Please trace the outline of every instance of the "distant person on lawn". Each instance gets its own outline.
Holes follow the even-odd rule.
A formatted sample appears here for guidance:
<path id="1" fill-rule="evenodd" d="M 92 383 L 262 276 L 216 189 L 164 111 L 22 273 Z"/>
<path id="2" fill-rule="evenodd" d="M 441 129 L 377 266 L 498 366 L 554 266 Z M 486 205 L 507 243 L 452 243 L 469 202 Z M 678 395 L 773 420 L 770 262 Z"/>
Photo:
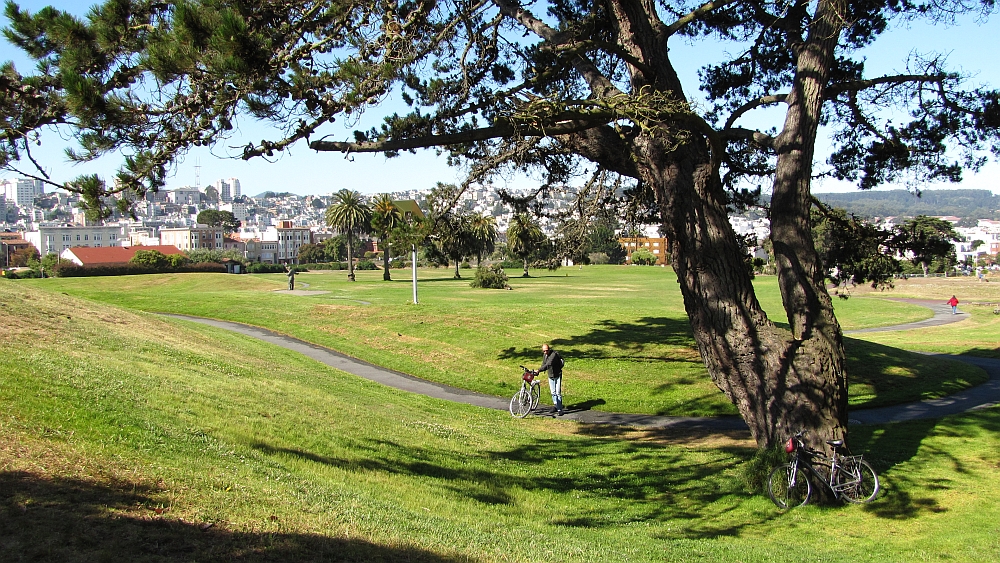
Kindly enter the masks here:
<path id="1" fill-rule="evenodd" d="M 290 291 L 294 290 L 294 285 L 295 271 L 294 267 L 290 267 L 287 263 L 285 266 L 286 271 L 286 275 L 288 279 L 288 290 Z"/>
<path id="2" fill-rule="evenodd" d="M 543 344 L 542 348 L 543 356 L 543 363 L 539 369 L 539 373 L 549 371 L 548 380 L 553 403 L 557 411 L 560 416 L 564 413 L 562 399 L 561 385 L 564 362 L 560 354 L 554 350 L 552 350 L 548 344 Z"/>
<path id="3" fill-rule="evenodd" d="M 952 309 L 952 315 L 957 314 L 957 306 L 960 302 L 954 294 L 949 301 L 947 303 Z"/>

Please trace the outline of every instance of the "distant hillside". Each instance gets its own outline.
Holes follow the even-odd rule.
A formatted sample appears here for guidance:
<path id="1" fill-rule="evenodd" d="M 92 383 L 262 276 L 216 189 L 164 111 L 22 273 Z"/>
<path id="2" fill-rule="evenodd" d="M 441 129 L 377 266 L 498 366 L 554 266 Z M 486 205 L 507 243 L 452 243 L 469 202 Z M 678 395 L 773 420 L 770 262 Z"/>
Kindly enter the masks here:
<path id="1" fill-rule="evenodd" d="M 855 215 L 867 217 L 906 216 L 928 215 L 933 216 L 954 216 L 970 219 L 1000 219 L 1000 197 L 987 190 L 963 189 L 953 190 L 929 190 L 921 192 L 920 197 L 906 190 L 898 190 L 871 192 L 829 193 L 814 194 L 819 200 L 833 207 L 842 208 Z"/>
<path id="2" fill-rule="evenodd" d="M 266 191 L 252 197 L 256 199 L 283 198 L 287 197 L 291 197 L 297 195 L 290 192 L 282 192 Z"/>

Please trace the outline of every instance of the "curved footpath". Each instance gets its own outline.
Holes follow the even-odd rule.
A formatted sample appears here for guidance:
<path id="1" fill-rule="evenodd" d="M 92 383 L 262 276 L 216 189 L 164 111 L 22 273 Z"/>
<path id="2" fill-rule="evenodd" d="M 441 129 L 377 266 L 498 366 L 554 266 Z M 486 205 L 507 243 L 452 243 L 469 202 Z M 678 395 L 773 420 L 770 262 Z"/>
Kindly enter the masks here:
<path id="1" fill-rule="evenodd" d="M 509 399 L 487 395 L 425 380 L 377 366 L 339 353 L 333 350 L 265 329 L 239 323 L 175 314 L 163 314 L 167 316 L 199 323 L 235 332 L 294 351 L 327 365 L 363 378 L 405 391 L 486 408 L 507 411 Z M 878 424 L 925 418 L 934 418 L 991 406 L 1000 403 L 1000 360 L 968 356 L 941 356 L 972 363 L 985 370 L 990 378 L 987 382 L 944 398 L 879 408 L 851 411 L 850 423 Z M 661 429 L 666 428 L 714 430 L 739 430 L 748 428 L 739 417 L 680 417 L 616 413 L 574 409 L 568 404 L 564 418 L 590 424 L 606 424 Z M 844 334 L 923 328 L 942 325 L 963 320 L 964 314 L 953 315 L 946 304 L 935 301 L 908 299 L 895 299 L 933 309 L 934 315 L 927 320 L 899 325 L 848 331 Z M 547 406 L 534 413 L 543 416 L 553 416 L 554 412 Z"/>

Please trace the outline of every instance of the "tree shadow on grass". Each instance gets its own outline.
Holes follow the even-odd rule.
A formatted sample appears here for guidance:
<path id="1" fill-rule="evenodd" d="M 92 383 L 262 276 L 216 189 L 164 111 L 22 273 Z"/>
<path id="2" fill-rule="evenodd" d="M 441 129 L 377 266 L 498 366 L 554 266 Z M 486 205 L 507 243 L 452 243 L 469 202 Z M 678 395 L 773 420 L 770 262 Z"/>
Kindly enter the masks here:
<path id="1" fill-rule="evenodd" d="M 512 503 L 508 483 L 498 483 L 495 473 L 467 466 L 447 466 L 442 457 L 449 454 L 422 448 L 405 447 L 388 440 L 377 440 L 366 443 L 354 442 L 350 449 L 366 452 L 365 457 L 344 458 L 320 455 L 300 449 L 274 446 L 261 442 L 251 444 L 252 448 L 270 456 L 286 455 L 349 471 L 364 472 L 378 472 L 415 477 L 425 477 L 439 480 L 445 488 L 460 496 L 486 504 L 503 505 Z"/>
<path id="2" fill-rule="evenodd" d="M 961 354 L 988 358 L 1000 359 L 1000 347 L 994 348 L 983 348 L 970 348 L 961 352 Z"/>
<path id="3" fill-rule="evenodd" d="M 577 403 L 568 403 L 565 405 L 565 409 L 570 412 L 583 411 L 587 411 L 593 409 L 594 407 L 606 404 L 606 400 L 598 398 L 579 402 Z"/>
<path id="4" fill-rule="evenodd" d="M 632 322 L 621 322 L 614 320 L 598 321 L 590 331 L 581 335 L 553 340 L 549 343 L 567 359 L 604 359 L 613 358 L 639 362 L 660 361 L 691 361 L 687 358 L 681 359 L 660 355 L 651 355 L 650 350 L 651 346 L 671 345 L 694 348 L 695 344 L 687 319 L 680 320 L 666 317 L 645 317 Z M 536 361 L 541 357 L 537 347 L 524 347 L 519 349 L 512 347 L 502 350 L 498 356 L 500 360 Z"/>
<path id="5" fill-rule="evenodd" d="M 50 479 L 24 472 L 0 472 L 0 558 L 6 563 L 25 561 L 89 562 L 96 561 L 223 561 L 240 563 L 302 561 L 410 561 L 437 562 L 468 561 L 469 557 L 451 558 L 418 548 L 382 546 L 358 539 L 329 538 L 317 535 L 282 532 L 280 523 L 268 514 L 260 518 L 275 530 L 258 532 L 234 532 L 206 522 L 188 522 L 174 517 L 162 509 L 162 493 L 154 488 L 135 487 L 132 483 L 101 483 L 72 479 Z"/>
<path id="6" fill-rule="evenodd" d="M 950 465 L 947 475 L 959 476 L 970 473 L 971 469 L 951 451 L 934 446 L 927 438 L 933 434 L 957 438 L 963 441 L 975 440 L 977 434 L 983 431 L 1000 434 L 1000 412 L 995 408 L 941 419 L 927 419 L 876 426 L 859 426 L 851 428 L 851 446 L 855 453 L 861 453 L 880 475 L 881 491 L 876 501 L 863 507 L 866 511 L 886 519 L 903 520 L 915 518 L 931 513 L 940 513 L 948 510 L 939 504 L 932 494 L 958 487 L 954 479 L 947 476 L 925 479 L 910 472 L 905 464 L 920 454 L 934 458 L 936 462 L 944 461 Z"/>
<path id="7" fill-rule="evenodd" d="M 845 344 L 849 385 L 861 385 L 870 390 L 870 396 L 862 402 L 852 404 L 851 409 L 863 409 L 921 400 L 926 397 L 943 397 L 984 381 L 987 376 L 982 373 L 982 379 L 973 379 L 958 360 L 926 356 L 897 348 L 846 337 Z M 898 366 L 906 366 L 913 371 L 913 376 L 902 376 L 897 372 Z M 956 365 L 964 369 L 950 369 L 950 365 Z"/>
<path id="8" fill-rule="evenodd" d="M 456 460 L 454 450 L 407 446 L 386 440 L 351 443 L 349 450 L 362 453 L 356 458 L 329 456 L 257 442 L 253 447 L 264 454 L 277 457 L 290 456 L 358 473 L 373 472 L 417 478 L 421 486 L 443 494 L 492 505 L 514 505 L 525 496 L 523 491 L 545 493 L 540 498 L 549 498 L 554 494 L 564 498 L 560 510 L 550 512 L 548 524 L 567 527 L 608 528 L 634 523 L 682 522 L 680 534 L 698 538 L 733 535 L 775 517 L 779 513 L 748 516 L 744 513 L 732 521 L 719 520 L 724 514 L 737 509 L 751 496 L 731 472 L 753 452 L 745 447 L 691 457 L 688 449 L 668 448 L 659 443 L 585 438 L 581 440 L 541 439 L 506 450 L 483 451 Z"/>

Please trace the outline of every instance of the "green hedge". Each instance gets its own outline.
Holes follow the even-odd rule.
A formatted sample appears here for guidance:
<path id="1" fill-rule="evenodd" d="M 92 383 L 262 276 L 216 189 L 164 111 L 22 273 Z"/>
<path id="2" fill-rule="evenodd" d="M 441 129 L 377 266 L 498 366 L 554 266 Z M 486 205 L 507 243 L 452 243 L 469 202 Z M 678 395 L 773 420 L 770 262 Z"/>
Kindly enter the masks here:
<path id="1" fill-rule="evenodd" d="M 347 270 L 347 264 L 342 262 L 329 262 L 327 263 L 311 263 L 299 265 L 305 267 L 306 267 L 310 270 Z"/>
<path id="2" fill-rule="evenodd" d="M 263 273 L 285 273 L 284 265 L 280 264 L 256 263 L 252 263 L 247 265 L 246 269 L 248 273 L 254 274 Z"/>
<path id="3" fill-rule="evenodd" d="M 162 273 L 194 273 L 198 272 L 217 273 L 226 273 L 227 269 L 224 265 L 216 263 L 204 263 L 186 264 L 181 266 L 157 268 L 147 265 L 129 263 L 125 264 L 98 266 L 81 266 L 74 264 L 62 264 L 53 268 L 51 275 L 55 277 L 82 277 L 105 276 L 136 275 Z"/>

